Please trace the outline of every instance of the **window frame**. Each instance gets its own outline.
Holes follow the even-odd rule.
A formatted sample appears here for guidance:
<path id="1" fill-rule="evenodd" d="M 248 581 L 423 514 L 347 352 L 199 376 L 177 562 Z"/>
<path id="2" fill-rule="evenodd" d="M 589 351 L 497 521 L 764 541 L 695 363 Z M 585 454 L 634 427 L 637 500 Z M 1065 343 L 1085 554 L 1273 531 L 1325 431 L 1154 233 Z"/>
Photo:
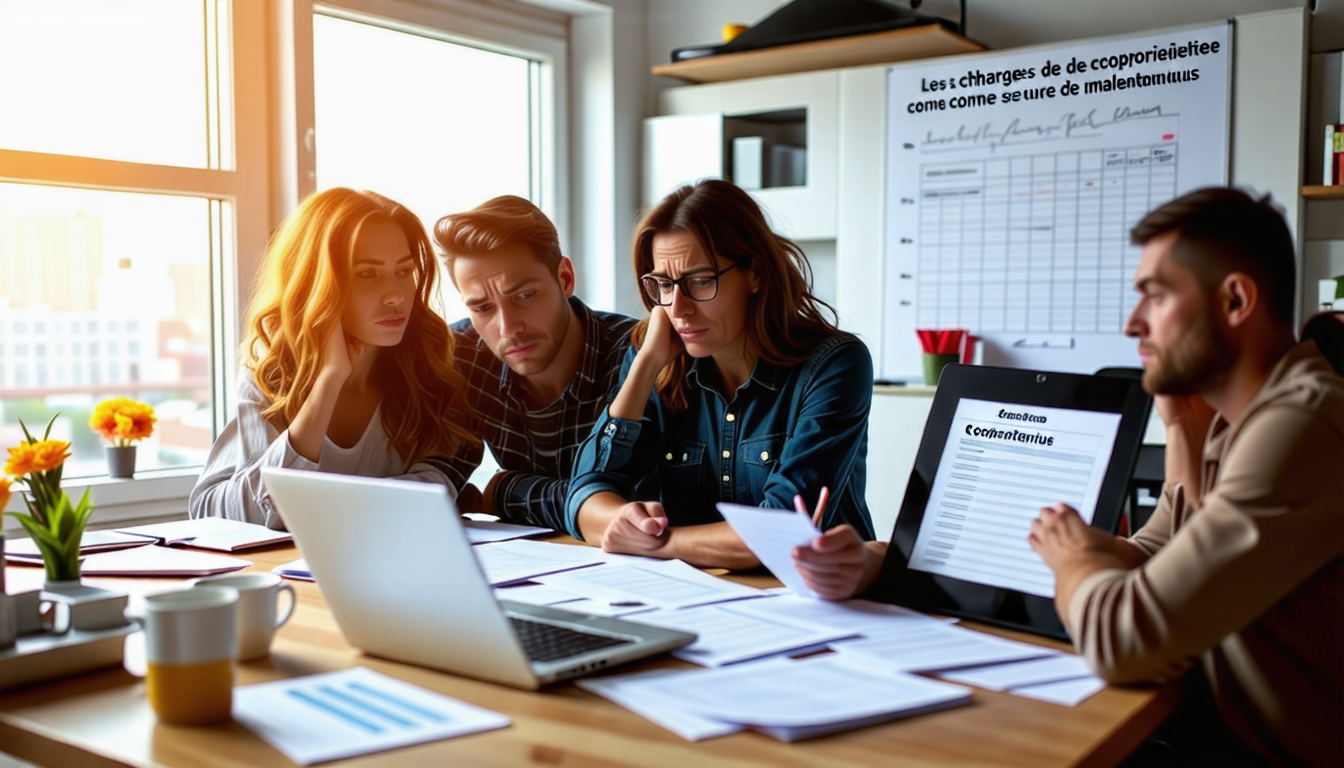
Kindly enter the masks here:
<path id="1" fill-rule="evenodd" d="M 315 192 L 312 17 L 319 12 L 540 61 L 541 129 L 533 144 L 540 150 L 540 165 L 534 168 L 539 205 L 559 223 L 568 219 L 563 188 L 569 171 L 560 148 L 566 146 L 568 15 L 515 0 L 493 0 L 489 5 L 461 0 L 437 0 L 433 6 L 407 0 L 227 0 L 225 14 L 206 23 L 228 24 L 233 48 L 218 55 L 232 67 L 210 72 L 222 103 L 211 101 L 209 119 L 233 113 L 233 153 L 217 139 L 228 129 L 211 131 L 211 152 L 218 169 L 169 166 L 0 148 L 0 182 L 199 197 L 209 200 L 212 218 L 211 311 L 212 318 L 211 385 L 216 438 L 234 411 L 241 326 L 254 275 L 271 230 L 308 194 Z M 62 484 L 75 497 L 88 489 L 97 508 L 90 523 L 93 528 L 151 519 L 181 517 L 201 466 L 139 472 L 135 479 L 83 478 Z M 18 493 L 6 509 L 23 509 Z M 6 517 L 0 529 L 17 528 L 17 522 Z"/>

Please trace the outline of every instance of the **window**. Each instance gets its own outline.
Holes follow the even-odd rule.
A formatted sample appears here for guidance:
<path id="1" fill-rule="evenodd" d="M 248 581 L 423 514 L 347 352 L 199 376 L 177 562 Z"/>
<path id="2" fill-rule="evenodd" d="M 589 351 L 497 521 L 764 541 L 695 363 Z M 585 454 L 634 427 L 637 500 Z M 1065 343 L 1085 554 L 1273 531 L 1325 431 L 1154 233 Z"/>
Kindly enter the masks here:
<path id="1" fill-rule="evenodd" d="M 89 410 L 103 398 L 122 395 L 154 403 L 160 420 L 155 436 L 140 446 L 135 487 L 151 468 L 182 468 L 184 496 L 213 439 L 230 416 L 241 322 L 256 264 L 272 228 L 313 188 L 345 184 L 376 190 L 409 205 L 426 223 L 504 192 L 554 201 L 553 148 L 560 134 L 552 105 L 563 90 L 567 16 L 540 8 L 459 0 L 332 0 L 317 7 L 309 0 L 296 0 L 288 11 L 262 0 L 0 0 L 0 336 L 5 342 L 0 378 L 0 449 L 21 440 L 18 420 L 38 428 L 60 411 L 53 435 L 74 443 L 66 478 L 106 474 L 100 443 L 85 425 Z M 279 43 L 295 60 L 272 57 L 277 20 L 292 10 L 294 39 Z"/>
<path id="2" fill-rule="evenodd" d="M 22 440 L 19 420 L 37 430 L 59 412 L 52 435 L 73 443 L 66 478 L 106 474 L 101 440 L 85 426 L 93 406 L 102 399 L 122 395 L 169 407 L 154 436 L 140 445 L 138 470 L 201 465 L 213 436 L 212 354 L 225 336 L 213 309 L 212 268 L 223 274 L 235 260 L 234 235 L 222 232 L 233 213 L 236 192 L 249 176 L 264 177 L 264 166 L 240 172 L 233 134 L 235 103 L 251 104 L 233 97 L 231 55 L 236 5 L 232 0 L 117 0 L 7 0 L 0 5 L 0 298 L 0 323 L 22 330 L 34 353 L 14 356 L 9 377 L 0 381 L 0 448 Z M 127 366 L 117 353 L 133 344 L 150 351 L 143 368 Z M 62 342 L 68 327 L 71 338 L 86 334 L 87 344 L 72 342 L 68 377 Z M 171 353 L 166 342 L 178 337 L 190 341 Z"/>
<path id="3" fill-rule="evenodd" d="M 533 171 L 542 164 L 533 140 L 540 130 L 539 115 L 533 113 L 540 89 L 539 61 L 352 20 L 319 14 L 314 17 L 314 74 L 318 188 L 345 186 L 379 192 L 411 208 L 429 231 L 442 215 L 467 210 L 497 195 L 514 194 L 540 203 L 541 189 Z M 465 307 L 446 277 L 440 284 L 448 321 L 467 316 Z"/>

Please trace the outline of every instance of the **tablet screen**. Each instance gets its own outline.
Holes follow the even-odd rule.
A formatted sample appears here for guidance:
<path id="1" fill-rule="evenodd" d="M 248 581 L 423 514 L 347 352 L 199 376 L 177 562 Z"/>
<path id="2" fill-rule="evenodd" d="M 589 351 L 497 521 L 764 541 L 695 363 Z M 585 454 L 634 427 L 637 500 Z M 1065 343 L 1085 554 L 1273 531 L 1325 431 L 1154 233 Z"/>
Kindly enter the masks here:
<path id="1" fill-rule="evenodd" d="M 1078 510 L 1084 521 L 1091 522 L 1116 440 L 1122 414 L 1048 407 L 963 398 L 957 404 L 908 565 L 910 569 L 1049 598 L 1054 597 L 1054 575 L 1027 543 L 1031 523 L 1042 508 L 1062 501 Z"/>

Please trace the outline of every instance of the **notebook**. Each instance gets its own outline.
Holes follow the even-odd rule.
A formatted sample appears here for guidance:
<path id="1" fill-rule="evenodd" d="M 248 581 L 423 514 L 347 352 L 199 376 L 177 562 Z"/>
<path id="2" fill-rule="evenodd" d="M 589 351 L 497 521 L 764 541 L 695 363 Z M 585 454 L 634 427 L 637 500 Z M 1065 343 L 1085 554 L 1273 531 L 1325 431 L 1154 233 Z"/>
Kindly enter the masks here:
<path id="1" fill-rule="evenodd" d="M 694 634 L 615 619 L 496 599 L 477 561 L 456 508 L 443 485 L 265 467 L 261 474 L 272 502 L 280 512 L 347 642 L 370 654 L 527 689 L 682 647 L 695 641 Z"/>

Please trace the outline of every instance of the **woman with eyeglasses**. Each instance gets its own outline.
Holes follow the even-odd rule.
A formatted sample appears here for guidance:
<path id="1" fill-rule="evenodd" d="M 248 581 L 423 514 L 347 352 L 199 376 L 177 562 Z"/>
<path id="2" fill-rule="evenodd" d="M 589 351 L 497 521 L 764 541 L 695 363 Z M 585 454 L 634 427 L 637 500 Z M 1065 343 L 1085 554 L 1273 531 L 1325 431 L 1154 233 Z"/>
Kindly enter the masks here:
<path id="1" fill-rule="evenodd" d="M 648 318 L 635 327 L 617 393 L 580 449 L 565 508 L 569 533 L 607 551 L 684 560 L 695 565 L 743 569 L 759 563 L 715 509 L 719 501 L 789 511 L 800 494 L 811 511 L 826 487 L 830 490 L 822 528 L 848 524 L 867 540 L 874 536 L 865 497 L 867 430 L 873 383 L 872 359 L 863 342 L 835 327 L 834 310 L 811 293 L 809 264 L 798 245 L 772 232 L 759 206 L 747 193 L 726 181 L 708 180 L 674 191 L 643 218 L 634 237 L 633 260 Z"/>
<path id="2" fill-rule="evenodd" d="M 410 210 L 376 193 L 336 187 L 308 196 L 275 232 L 262 259 L 242 345 L 236 415 L 213 445 L 207 464 L 189 498 L 190 517 L 218 516 L 284 529 L 284 522 L 271 504 L 260 471 L 263 465 L 376 477 L 396 477 L 443 484 L 457 494 L 440 461 L 468 442 L 480 440 L 468 429 L 467 381 L 452 365 L 454 338 L 436 310 L 436 260 L 423 225 Z"/>

